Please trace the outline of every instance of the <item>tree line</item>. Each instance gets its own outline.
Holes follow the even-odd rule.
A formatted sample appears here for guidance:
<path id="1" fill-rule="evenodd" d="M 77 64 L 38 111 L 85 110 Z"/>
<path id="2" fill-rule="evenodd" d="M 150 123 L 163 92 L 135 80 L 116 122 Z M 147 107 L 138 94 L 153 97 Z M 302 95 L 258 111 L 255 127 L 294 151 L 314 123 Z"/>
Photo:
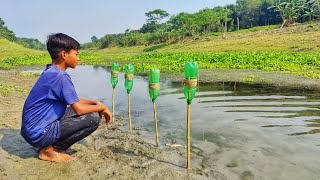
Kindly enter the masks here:
<path id="1" fill-rule="evenodd" d="M 108 34 L 99 39 L 95 36 L 91 37 L 92 42 L 83 44 L 83 48 L 96 48 L 101 49 L 109 47 L 118 46 L 123 47 L 127 46 L 144 45 L 156 44 L 170 42 L 176 42 L 192 36 L 214 33 L 223 33 L 260 26 L 279 24 L 280 27 L 289 26 L 293 23 L 298 22 L 300 23 L 313 20 L 318 18 L 320 14 L 320 0 L 237 0 L 235 4 L 203 9 L 195 13 L 189 13 L 183 12 L 173 15 L 171 15 L 164 10 L 158 9 L 145 13 L 146 18 L 146 22 L 140 29 L 134 30 L 127 29 L 124 33 L 114 34 Z"/>
<path id="2" fill-rule="evenodd" d="M 320 0 L 237 0 L 235 4 L 232 4 L 210 8 L 206 8 L 194 13 L 189 13 L 183 12 L 173 15 L 171 15 L 164 10 L 158 9 L 145 13 L 146 19 L 146 23 L 139 29 L 133 30 L 127 29 L 124 33 L 112 34 L 108 34 L 99 39 L 93 35 L 90 42 L 81 45 L 84 49 L 88 48 L 100 49 L 117 46 L 123 47 L 139 45 L 145 45 L 165 43 L 181 41 L 185 38 L 215 33 L 220 34 L 260 26 L 279 24 L 279 27 L 289 26 L 293 23 L 297 22 L 301 23 L 319 18 L 320 12 Z M 46 46 L 37 39 L 27 38 L 18 38 L 14 33 L 5 26 L 5 22 L 0 17 L 0 38 L 4 38 L 22 45 L 28 48 L 44 50 Z"/>
<path id="3" fill-rule="evenodd" d="M 46 46 L 37 39 L 29 38 L 22 38 L 16 37 L 15 33 L 11 30 L 9 29 L 5 26 L 5 22 L 0 18 L 0 38 L 3 38 L 21 45 L 27 48 L 42 50 L 45 50 L 46 48 Z"/>

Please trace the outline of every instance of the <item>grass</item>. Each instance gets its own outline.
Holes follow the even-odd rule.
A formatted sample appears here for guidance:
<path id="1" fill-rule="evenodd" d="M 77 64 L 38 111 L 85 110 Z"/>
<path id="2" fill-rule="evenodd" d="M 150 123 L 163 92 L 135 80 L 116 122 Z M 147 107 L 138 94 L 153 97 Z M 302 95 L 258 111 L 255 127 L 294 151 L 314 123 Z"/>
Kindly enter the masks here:
<path id="1" fill-rule="evenodd" d="M 220 68 L 241 69 L 258 69 L 268 71 L 278 71 L 312 77 L 313 78 L 320 78 L 320 58 L 320 54 L 315 52 L 219 52 L 221 53 L 215 52 L 175 52 L 173 53 L 145 53 L 133 55 L 112 55 L 108 58 L 121 64 L 127 63 L 129 62 L 134 65 L 137 72 L 145 72 L 152 68 L 158 68 L 162 71 L 169 72 L 182 72 L 184 67 L 184 63 L 190 61 L 194 61 L 198 62 L 199 68 L 206 69 Z M 253 81 L 255 77 L 248 77 L 247 81 Z"/>
<path id="2" fill-rule="evenodd" d="M 9 41 L 5 39 L 0 39 L 0 68 L 5 69 L 10 69 L 18 66 L 35 65 L 42 65 L 51 63 L 51 59 L 47 51 L 42 51 L 34 50 L 22 47 L 22 46 Z M 93 51 L 90 52 L 86 51 L 82 51 L 79 55 L 81 60 L 79 64 L 89 64 L 93 65 L 100 64 L 105 64 L 104 57 L 105 57 L 104 53 L 98 52 L 100 53 L 96 53 Z"/>
<path id="3" fill-rule="evenodd" d="M 0 82 L 0 95 L 4 97 L 10 96 L 9 95 L 13 92 L 17 91 L 19 92 L 23 92 L 24 90 L 20 88 L 18 88 L 12 85 L 7 84 Z"/>
<path id="4" fill-rule="evenodd" d="M 26 72 L 18 74 L 23 77 L 36 77 L 40 76 L 40 73 L 24 73 Z"/>
<path id="5" fill-rule="evenodd" d="M 277 29 L 277 25 L 269 26 L 256 27 L 249 29 L 240 30 L 239 32 L 228 32 L 225 39 L 220 35 L 209 35 L 199 36 L 182 41 L 184 42 L 169 43 L 165 45 L 139 46 L 121 48 L 119 47 L 115 47 L 102 50 L 102 52 L 110 54 L 134 54 L 146 52 L 152 50 L 152 52 L 228 52 L 232 51 L 241 52 L 245 51 L 246 52 L 319 52 L 320 48 L 320 23 L 316 23 L 312 24 L 303 24 L 281 29 Z"/>
<path id="6" fill-rule="evenodd" d="M 0 39 L 0 63 L 5 59 L 11 57 L 18 57 L 30 55 L 36 56 L 37 55 L 43 55 L 47 53 L 45 51 L 41 51 L 29 49 L 15 43 L 9 41 L 5 39 Z"/>
<path id="7" fill-rule="evenodd" d="M 320 23 L 305 23 L 307 24 L 297 25 L 288 28 L 278 29 L 274 26 L 267 26 L 259 27 L 227 33 L 226 38 L 216 34 L 193 37 L 180 42 L 152 45 L 154 46 L 138 46 L 121 48 L 119 47 L 114 47 L 101 50 L 89 50 L 81 51 L 80 56 L 80 64 L 89 64 L 93 65 L 100 64 L 105 64 L 109 65 L 113 62 L 117 62 L 122 65 L 129 63 L 134 64 L 136 72 L 147 72 L 151 68 L 158 68 L 162 71 L 173 72 L 182 72 L 185 61 L 197 61 L 200 68 L 208 69 L 217 68 L 246 69 L 259 69 L 267 71 L 277 71 L 315 78 L 320 78 L 320 56 L 319 52 L 320 48 Z M 23 65 L 46 64 L 51 62 L 50 58 L 47 52 L 27 49 L 6 40 L 0 40 L 0 68 L 12 68 Z M 251 82 L 256 77 L 247 77 L 245 81 Z"/>

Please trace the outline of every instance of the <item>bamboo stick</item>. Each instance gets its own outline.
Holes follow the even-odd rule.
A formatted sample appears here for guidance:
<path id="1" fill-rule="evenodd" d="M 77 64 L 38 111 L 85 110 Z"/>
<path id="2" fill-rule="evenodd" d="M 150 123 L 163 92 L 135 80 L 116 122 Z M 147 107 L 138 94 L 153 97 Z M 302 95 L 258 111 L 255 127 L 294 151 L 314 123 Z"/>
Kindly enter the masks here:
<path id="1" fill-rule="evenodd" d="M 112 122 L 114 122 L 114 99 L 115 93 L 114 95 L 115 91 L 114 93 L 114 87 L 112 90 Z"/>
<path id="2" fill-rule="evenodd" d="M 189 103 L 187 106 L 187 169 L 190 170 L 190 109 L 191 105 Z"/>
<path id="3" fill-rule="evenodd" d="M 153 102 L 154 114 L 154 122 L 156 134 L 156 145 L 159 146 L 158 137 L 158 128 L 157 123 L 156 110 L 156 106 L 155 102 Z"/>
<path id="4" fill-rule="evenodd" d="M 130 105 L 130 92 L 128 95 L 128 113 L 129 123 L 129 127 L 130 133 L 132 133 L 132 129 L 131 118 Z"/>

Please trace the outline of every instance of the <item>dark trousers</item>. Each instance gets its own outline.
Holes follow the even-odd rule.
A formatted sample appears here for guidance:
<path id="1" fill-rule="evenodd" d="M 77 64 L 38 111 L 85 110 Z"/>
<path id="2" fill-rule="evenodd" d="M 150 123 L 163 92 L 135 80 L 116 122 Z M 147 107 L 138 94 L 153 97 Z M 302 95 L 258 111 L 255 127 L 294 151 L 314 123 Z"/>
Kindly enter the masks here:
<path id="1" fill-rule="evenodd" d="M 60 150 L 66 151 L 70 146 L 94 132 L 98 127 L 100 122 L 100 117 L 99 119 L 98 113 L 90 113 L 83 115 L 76 115 L 74 111 L 73 111 L 71 107 L 68 107 L 65 114 L 60 120 L 60 129 L 61 131 L 59 140 L 53 145 L 56 148 Z"/>

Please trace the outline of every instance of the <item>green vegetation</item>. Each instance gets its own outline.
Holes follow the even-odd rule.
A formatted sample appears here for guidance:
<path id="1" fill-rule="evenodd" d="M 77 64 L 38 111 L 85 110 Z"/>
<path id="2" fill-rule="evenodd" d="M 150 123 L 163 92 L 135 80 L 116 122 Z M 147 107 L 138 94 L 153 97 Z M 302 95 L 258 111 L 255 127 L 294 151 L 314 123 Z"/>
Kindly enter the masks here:
<path id="1" fill-rule="evenodd" d="M 16 87 L 11 85 L 5 84 L 1 82 L 0 83 L 0 95 L 4 97 L 5 97 L 9 96 L 12 92 L 16 91 L 20 92 L 24 91 L 23 89 L 19 88 Z"/>
<path id="2" fill-rule="evenodd" d="M 30 55 L 42 55 L 47 54 L 47 53 L 43 51 L 33 50 L 29 49 L 10 41 L 6 39 L 0 39 L 0 63 L 3 59 L 11 57 L 16 57 Z"/>
<path id="3" fill-rule="evenodd" d="M 138 72 L 144 72 L 156 67 L 166 72 L 183 72 L 184 63 L 191 60 L 198 62 L 199 67 L 205 69 L 220 68 L 243 69 L 259 69 L 269 71 L 280 71 L 313 77 L 314 78 L 320 78 L 320 53 L 298 52 L 226 52 L 216 53 L 184 52 L 178 53 L 148 53 L 133 55 L 111 55 L 110 58 L 116 60 L 120 63 L 130 61 Z M 255 77 L 248 77 L 251 79 Z"/>
<path id="4" fill-rule="evenodd" d="M 133 64 L 137 73 L 146 72 L 153 68 L 159 68 L 161 72 L 178 73 L 183 71 L 184 63 L 188 61 L 198 61 L 199 68 L 206 69 L 220 68 L 241 69 L 258 69 L 268 71 L 277 71 L 315 78 L 320 78 L 320 53 L 320 23 L 313 21 L 319 14 L 319 3 L 313 1 L 257 0 L 237 0 L 236 4 L 204 9 L 194 13 L 181 13 L 171 16 L 166 11 L 158 9 L 145 13 L 148 21 L 138 30 L 127 30 L 123 33 L 117 34 L 109 34 L 99 39 L 95 35 L 91 38 L 93 42 L 82 45 L 86 50 L 80 52 L 80 64 L 105 64 L 109 65 L 113 62 L 117 62 L 121 65 L 128 63 Z M 11 68 L 24 65 L 46 64 L 52 62 L 47 52 L 27 49 L 6 40 L 0 38 L 0 68 Z M 0 19 L 1 31 L 0 36 L 10 40 L 18 42 L 13 32 L 4 26 L 4 22 Z M 249 76 L 243 78 L 244 82 L 250 83 L 255 81 L 256 76 Z M 290 26 L 282 29 L 277 28 L 282 21 L 282 26 Z M 294 24 L 292 23 L 309 21 L 303 24 Z M 261 25 L 274 24 L 266 26 Z"/>
<path id="5" fill-rule="evenodd" d="M 278 71 L 316 78 L 320 78 L 320 55 L 318 52 L 320 45 L 320 34 L 319 32 L 320 26 L 317 22 L 313 24 L 305 24 L 275 31 L 265 30 L 257 32 L 239 33 L 229 33 L 227 39 L 223 39 L 213 36 L 205 36 L 196 41 L 189 41 L 163 44 L 145 47 L 146 46 L 137 46 L 122 48 L 117 47 L 100 50 L 81 51 L 80 56 L 80 64 L 105 64 L 109 65 L 113 62 L 117 62 L 123 65 L 129 62 L 135 66 L 136 72 L 146 72 L 153 68 L 158 68 L 163 72 L 182 72 L 183 68 L 184 62 L 192 60 L 198 62 L 200 68 L 206 69 L 219 68 L 248 69 L 259 69 L 269 71 Z M 49 55 L 45 52 L 27 49 L 6 40 L 0 40 L 0 68 L 10 68 L 22 65 L 46 64 L 51 62 Z M 256 77 L 247 77 L 245 81 L 251 82 Z M 268 29 L 268 27 L 259 27 L 259 29 Z M 298 52 L 300 51 L 309 51 L 307 52 Z"/>
<path id="6" fill-rule="evenodd" d="M 131 46 L 144 45 L 148 46 L 153 44 L 156 45 L 166 43 L 174 43 L 183 41 L 187 39 L 194 39 L 204 35 L 220 36 L 225 39 L 227 32 L 244 32 L 261 30 L 258 26 L 266 26 L 273 29 L 277 27 L 288 27 L 295 23 L 300 23 L 309 22 L 316 19 L 320 16 L 320 4 L 318 0 L 237 0 L 235 4 L 210 8 L 206 8 L 194 13 L 190 13 L 182 12 L 171 16 L 164 10 L 158 9 L 145 13 L 146 18 L 146 22 L 140 29 L 134 30 L 127 29 L 124 33 L 114 34 L 108 34 L 99 39 L 95 36 L 92 37 L 92 42 L 83 45 L 84 48 L 93 49 L 101 49 L 113 47 L 127 47 Z"/>
<path id="7" fill-rule="evenodd" d="M 5 39 L 0 39 L 0 68 L 12 68 L 18 66 L 24 65 L 45 64 L 50 63 L 49 57 L 46 52 L 42 51 L 28 49 L 17 44 L 9 41 Z"/>
<path id="8" fill-rule="evenodd" d="M 254 175 L 251 171 L 247 170 L 248 171 L 245 171 L 242 173 L 240 178 L 242 179 L 240 180 L 249 180 L 254 179 Z"/>
<path id="9" fill-rule="evenodd" d="M 0 68 L 4 68 L 6 69 L 13 68 L 18 66 L 33 65 L 43 65 L 51 63 L 51 59 L 49 55 L 46 51 L 42 51 L 29 49 L 10 41 L 6 39 L 0 39 Z M 80 53 L 80 60 L 81 58 L 80 64 L 89 64 L 93 65 L 98 64 L 105 64 L 105 61 L 103 60 L 105 56 L 103 53 L 87 52 L 85 51 Z"/>
<path id="10" fill-rule="evenodd" d="M 25 77 L 32 77 L 36 76 L 36 77 L 41 75 L 39 74 L 41 73 L 21 73 L 18 75 Z"/>
<path id="11" fill-rule="evenodd" d="M 13 68 L 18 66 L 37 65 L 42 65 L 49 64 L 51 63 L 51 59 L 49 55 L 47 54 L 44 54 L 40 55 L 32 55 L 16 56 L 4 58 L 0 61 L 0 68 L 8 69 Z M 79 64 L 97 65 L 101 64 L 105 64 L 105 61 L 103 60 L 104 54 L 84 52 L 79 54 L 80 60 Z M 32 54 L 34 53 L 30 53 L 28 54 Z"/>
<path id="12" fill-rule="evenodd" d="M 32 65 L 42 64 L 42 65 L 51 63 L 51 61 L 48 55 L 40 55 L 36 56 L 26 55 L 28 56 L 12 57 L 6 58 L 2 60 L 0 64 L 0 68 L 12 68 L 17 66 L 21 66 Z"/>

